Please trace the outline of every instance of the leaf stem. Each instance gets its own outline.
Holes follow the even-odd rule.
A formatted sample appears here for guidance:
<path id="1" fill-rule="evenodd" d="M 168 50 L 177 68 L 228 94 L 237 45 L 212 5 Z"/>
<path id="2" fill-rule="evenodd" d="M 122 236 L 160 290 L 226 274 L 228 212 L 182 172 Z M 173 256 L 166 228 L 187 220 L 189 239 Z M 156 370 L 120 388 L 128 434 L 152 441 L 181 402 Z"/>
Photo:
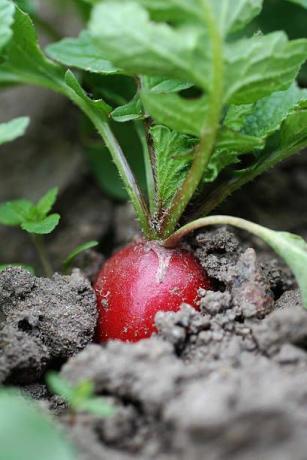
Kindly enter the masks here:
<path id="1" fill-rule="evenodd" d="M 137 183 L 136 179 L 122 150 L 110 127 L 106 117 L 98 116 L 96 112 L 88 108 L 81 97 L 66 85 L 60 91 L 63 93 L 83 111 L 91 121 L 104 141 L 110 153 L 124 184 L 126 190 L 130 198 L 138 219 L 141 228 L 145 236 L 149 239 L 155 239 L 155 233 L 150 224 L 150 216 L 148 208 L 142 193 Z"/>
<path id="2" fill-rule="evenodd" d="M 161 236 L 166 237 L 173 232 L 186 207 L 193 196 L 203 176 L 204 171 L 209 161 L 214 148 L 218 130 L 222 106 L 224 83 L 223 41 L 211 8 L 207 0 L 198 0 L 202 6 L 204 22 L 207 24 L 208 30 L 212 45 L 212 85 L 209 97 L 209 110 L 203 128 L 200 143 L 195 153 L 194 159 L 190 170 L 182 186 L 177 193 L 161 224 Z"/>
<path id="3" fill-rule="evenodd" d="M 182 239 L 190 233 L 198 229 L 209 226 L 216 225 L 229 225 L 237 227 L 247 231 L 256 235 L 266 240 L 266 235 L 269 231 L 269 230 L 259 225 L 245 220 L 240 218 L 230 216 L 221 215 L 217 216 L 204 217 L 189 223 L 178 230 L 174 233 L 162 243 L 164 247 L 169 248 L 173 248 L 177 247 L 181 239 Z"/>
<path id="4" fill-rule="evenodd" d="M 149 145 L 146 129 L 140 121 L 136 121 L 135 124 L 137 133 L 141 142 L 143 150 L 145 169 L 146 179 L 148 195 L 149 205 L 151 214 L 153 215 L 155 211 L 156 205 L 155 197 L 156 189 L 154 175 L 154 170 L 152 166 L 152 160 L 150 150 L 150 143 Z"/>
<path id="5" fill-rule="evenodd" d="M 167 248 L 172 248 L 177 247 L 181 239 L 189 233 L 200 228 L 212 225 L 231 225 L 251 233 L 260 238 L 268 244 L 287 264 L 292 270 L 296 278 L 301 291 L 304 305 L 307 309 L 307 287 L 306 278 L 307 256 L 307 244 L 302 238 L 297 235 L 285 232 L 278 232 L 240 218 L 220 215 L 201 218 L 190 223 L 180 229 L 162 243 Z"/>
<path id="6" fill-rule="evenodd" d="M 42 267 L 46 276 L 49 278 L 53 275 L 53 268 L 50 261 L 47 253 L 46 250 L 43 238 L 41 235 L 31 234 L 32 240 L 34 245 Z"/>
<path id="7" fill-rule="evenodd" d="M 136 212 L 141 227 L 146 237 L 150 239 L 152 238 L 153 231 L 150 225 L 150 218 L 148 209 L 142 193 L 137 183 L 134 175 L 120 146 L 115 137 L 108 124 L 100 121 L 98 126 L 96 126 L 112 156 L 114 162 L 124 183 L 126 189 Z"/>

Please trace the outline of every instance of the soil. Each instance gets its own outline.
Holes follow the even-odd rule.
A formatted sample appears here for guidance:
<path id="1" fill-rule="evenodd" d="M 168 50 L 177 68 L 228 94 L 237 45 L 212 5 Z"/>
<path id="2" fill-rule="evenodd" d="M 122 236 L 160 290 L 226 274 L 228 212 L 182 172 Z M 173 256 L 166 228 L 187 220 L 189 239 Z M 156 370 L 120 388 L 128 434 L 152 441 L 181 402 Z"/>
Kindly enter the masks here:
<path id="1" fill-rule="evenodd" d="M 93 338 L 97 316 L 95 296 L 88 280 L 77 270 L 70 276 L 63 276 L 55 274 L 52 279 L 36 278 L 28 272 L 17 268 L 10 268 L 1 273 L 0 282 L 0 345 L 1 349 L 0 360 L 0 383 L 11 383 L 26 384 L 39 382 L 48 368 L 58 367 L 69 358 L 85 347 Z"/>
<path id="2" fill-rule="evenodd" d="M 257 459 L 261 458 L 302 460 L 306 458 L 307 392 L 305 383 L 307 375 L 307 314 L 302 307 L 299 294 L 286 270 L 275 262 L 273 274 L 270 264 L 258 264 L 255 251 L 251 248 L 245 249 L 233 234 L 223 229 L 196 236 L 194 242 L 196 253 L 204 267 L 217 282 L 221 290 L 202 293 L 201 313 L 184 304 L 179 313 L 157 314 L 158 336 L 134 345 L 114 342 L 104 346 L 90 345 L 63 366 L 62 375 L 74 384 L 90 378 L 95 384 L 97 394 L 106 396 L 117 408 L 116 415 L 106 420 L 80 414 L 69 432 L 83 459 L 157 459 L 161 460 L 238 459 Z M 276 287 L 276 272 L 285 282 Z M 67 427 L 65 412 L 61 417 L 62 423 Z"/>
<path id="3" fill-rule="evenodd" d="M 281 262 L 267 253 L 258 258 L 255 251 L 225 227 L 196 235 L 187 242 L 215 283 L 215 291 L 201 291 L 201 312 L 185 304 L 179 313 L 159 313 L 156 319 L 158 335 L 135 344 L 111 342 L 103 346 L 93 343 L 96 319 L 95 298 L 89 282 L 77 269 L 71 276 L 56 275 L 50 280 L 35 277 L 22 269 L 9 269 L 0 274 L 1 332 L 0 379 L 3 384 L 18 385 L 24 392 L 52 411 L 76 447 L 80 460 L 152 460 L 197 460 L 204 458 L 211 460 L 255 460 L 261 458 L 281 460 L 306 460 L 307 439 L 305 434 L 307 426 L 307 313 L 302 306 L 299 292 L 291 275 Z M 74 384 L 90 378 L 94 383 L 96 394 L 104 396 L 116 409 L 114 416 L 104 419 L 84 413 L 77 415 L 73 425 L 61 398 L 50 395 L 44 383 L 46 371 L 62 367 L 61 375 Z"/>
<path id="4" fill-rule="evenodd" d="M 73 247 L 87 240 L 96 239 L 101 243 L 98 252 L 90 251 L 78 259 L 80 269 L 67 276 L 55 274 L 52 279 L 36 277 L 21 269 L 8 269 L 0 274 L 0 384 L 17 386 L 51 412 L 76 446 L 78 460 L 307 460 L 307 312 L 303 309 L 298 289 L 290 271 L 263 243 L 243 233 L 221 228 L 193 235 L 185 244 L 194 253 L 214 282 L 214 291 L 201 292 L 201 311 L 197 312 L 186 304 L 177 314 L 158 314 L 156 320 L 158 334 L 150 339 L 134 344 L 112 342 L 102 346 L 94 343 L 96 316 L 95 296 L 90 284 L 105 256 L 137 235 L 135 221 L 130 206 L 116 204 L 102 194 L 90 175 L 87 164 L 74 139 L 76 122 L 75 111 L 66 103 L 43 92 L 15 89 L 2 97 L 8 106 L 16 106 L 11 97 L 17 97 L 19 104 L 17 113 L 5 114 L 5 118 L 31 113 L 33 127 L 25 138 L 10 145 L 10 155 L 0 155 L 0 201 L 25 196 L 35 200 L 51 186 L 60 185 L 62 225 L 48 243 L 56 268 Z M 219 212 L 243 217 L 273 228 L 293 231 L 307 238 L 307 162 L 306 154 L 297 157 L 261 178 L 227 201 Z M 63 376 L 73 384 L 89 378 L 94 382 L 96 394 L 103 396 L 116 407 L 115 415 L 105 419 L 82 413 L 78 414 L 72 424 L 65 404 L 59 397 L 51 395 L 44 382 L 48 370 L 61 370 Z M 0 227 L 1 263 L 12 262 L 34 263 L 35 256 L 22 233 Z M 49 126 L 54 126 L 57 119 L 56 137 Z"/>

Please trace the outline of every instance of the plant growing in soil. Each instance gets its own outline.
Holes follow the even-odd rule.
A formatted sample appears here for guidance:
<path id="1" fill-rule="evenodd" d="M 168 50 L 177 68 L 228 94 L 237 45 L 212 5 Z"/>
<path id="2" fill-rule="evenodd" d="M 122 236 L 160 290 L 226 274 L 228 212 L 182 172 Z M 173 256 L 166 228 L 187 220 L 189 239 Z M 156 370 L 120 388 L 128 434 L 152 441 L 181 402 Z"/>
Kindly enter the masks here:
<path id="1" fill-rule="evenodd" d="M 42 235 L 50 234 L 58 225 L 60 220 L 60 215 L 56 213 L 50 214 L 56 200 L 58 192 L 57 188 L 51 189 L 35 204 L 28 200 L 22 199 L 6 202 L 0 206 L 0 224 L 15 227 L 19 227 L 30 235 L 35 246 L 41 262 L 47 276 L 51 276 L 53 271 L 46 252 Z"/>
<path id="2" fill-rule="evenodd" d="M 18 227 L 29 234 L 35 247 L 44 272 L 49 278 L 53 273 L 53 269 L 46 250 L 44 240 L 44 235 L 48 235 L 54 231 L 58 225 L 61 217 L 58 213 L 54 213 L 50 214 L 55 204 L 58 193 L 58 188 L 51 188 L 36 204 L 26 199 L 20 199 L 0 204 L 0 224 L 13 227 Z M 67 271 L 76 257 L 83 252 L 98 245 L 97 241 L 90 241 L 80 245 L 71 252 L 63 262 L 63 268 L 65 272 Z M 18 119 L 8 124 L 19 123 Z M 5 129 L 6 134 L 9 135 L 10 129 Z M 8 265 L 2 265 L 0 268 L 5 269 Z M 29 269 L 33 271 L 32 267 L 25 267 Z"/>
<path id="3" fill-rule="evenodd" d="M 103 398 L 94 396 L 94 386 L 92 382 L 88 380 L 80 383 L 77 386 L 73 387 L 57 373 L 49 373 L 47 380 L 48 385 L 52 392 L 63 398 L 68 405 L 70 412 L 72 422 L 74 421 L 75 415 L 79 412 L 87 412 L 102 417 L 106 417 L 110 416 L 114 413 L 114 409 L 108 404 L 107 404 Z"/>
<path id="4" fill-rule="evenodd" d="M 307 57 L 307 39 L 289 40 L 284 32 L 244 34 L 245 27 L 261 12 L 263 0 L 217 0 L 88 0 L 82 3 L 89 16 L 88 27 L 76 38 L 66 38 L 49 46 L 46 50 L 51 62 L 39 48 L 32 19 L 9 0 L 0 0 L 1 34 L 7 40 L 2 52 L 3 62 L 0 66 L 0 84 L 33 84 L 47 88 L 66 96 L 81 109 L 95 127 L 109 151 L 133 205 L 144 239 L 129 246 L 110 259 L 99 274 L 96 286 L 100 318 L 99 335 L 101 339 L 114 338 L 133 340 L 149 336 L 154 330 L 154 314 L 162 308 L 176 311 L 185 300 L 197 307 L 197 287 L 211 288 L 210 282 L 191 255 L 181 250 L 180 241 L 189 232 L 208 225 L 230 224 L 251 232 L 263 239 L 289 264 L 295 274 L 307 307 L 307 245 L 300 237 L 285 232 L 276 232 L 238 218 L 226 216 L 209 216 L 225 199 L 244 185 L 277 164 L 307 147 L 307 91 L 298 86 L 296 78 Z M 114 132 L 116 124 L 127 123 L 137 134 L 142 144 L 147 186 L 142 189 Z M 115 106 L 107 102 L 121 99 L 119 94 L 108 88 L 107 80 L 124 77 L 134 84 L 134 96 L 127 103 Z M 105 94 L 105 100 L 91 98 L 82 86 L 82 79 L 75 76 L 67 67 L 74 67 L 83 71 L 84 88 L 88 88 L 87 79 L 89 75 L 97 77 L 95 89 Z"/>

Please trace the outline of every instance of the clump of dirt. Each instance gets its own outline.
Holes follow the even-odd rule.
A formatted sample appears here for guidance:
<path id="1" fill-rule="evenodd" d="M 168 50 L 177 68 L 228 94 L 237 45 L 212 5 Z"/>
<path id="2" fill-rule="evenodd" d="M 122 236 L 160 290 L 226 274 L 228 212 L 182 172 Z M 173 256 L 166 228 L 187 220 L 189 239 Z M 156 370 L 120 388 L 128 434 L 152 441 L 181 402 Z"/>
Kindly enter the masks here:
<path id="1" fill-rule="evenodd" d="M 185 304 L 178 313 L 159 313 L 156 318 L 158 334 L 150 339 L 134 344 L 111 342 L 103 346 L 91 345 L 67 362 L 62 369 L 62 376 L 74 384 L 86 379 L 92 379 L 97 394 L 105 396 L 116 408 L 114 416 L 104 419 L 80 413 L 72 426 L 63 411 L 60 418 L 78 449 L 82 460 L 106 459 L 111 460 L 198 460 L 202 458 L 213 460 L 255 460 L 263 457 L 272 460 L 302 460 L 306 458 L 307 396 L 307 313 L 303 308 L 298 290 L 289 290 L 295 283 L 281 263 L 268 257 L 258 262 L 254 250 L 241 245 L 236 237 L 225 228 L 198 235 L 192 244 L 202 264 L 219 287 L 216 291 L 201 291 L 200 312 Z"/>
<path id="2" fill-rule="evenodd" d="M 132 345 L 118 342 L 109 343 L 106 347 L 91 345 L 64 366 L 61 374 L 73 384 L 89 378 L 95 383 L 97 394 L 106 395 L 116 408 L 115 416 L 104 420 L 82 414 L 77 417 L 75 425 L 69 427 L 70 435 L 81 453 L 81 459 L 122 459 L 197 460 L 201 458 L 231 460 L 241 460 L 262 458 L 303 460 L 307 446 L 305 431 L 307 420 L 306 403 L 307 353 L 298 344 L 302 338 L 301 330 L 292 331 L 293 321 L 289 324 L 282 308 L 262 319 L 254 319 L 254 323 L 249 325 L 249 337 L 261 335 L 269 341 L 270 329 L 263 330 L 263 324 L 273 320 L 280 325 L 280 335 L 275 328 L 275 340 L 279 345 L 273 354 L 268 356 L 255 339 L 252 347 L 244 345 L 244 340 L 228 354 L 224 353 L 229 345 L 227 326 L 220 338 L 211 341 L 220 344 L 216 354 L 213 346 L 200 338 L 204 331 L 210 331 L 214 321 L 186 306 L 176 315 L 163 315 L 167 326 L 163 332 L 163 318 L 159 318 L 158 324 L 162 335 Z M 180 353 L 176 352 L 173 338 L 186 334 L 187 340 Z M 307 321 L 307 313 L 300 308 L 292 310 L 298 320 Z M 287 347 L 288 358 L 280 360 L 280 350 Z M 176 334 L 179 328 L 184 334 Z M 238 359 L 229 359 L 230 354 Z M 293 306 L 287 305 L 290 312 Z"/>
<path id="3" fill-rule="evenodd" d="M 14 383 L 23 384 L 37 382 L 47 369 L 54 366 L 58 367 L 70 357 L 82 350 L 93 338 L 97 316 L 95 295 L 90 284 L 79 271 L 74 271 L 71 276 L 61 276 L 56 274 L 50 279 L 38 278 L 24 270 L 12 268 L 0 273 L 0 376 L 0 383 Z"/>

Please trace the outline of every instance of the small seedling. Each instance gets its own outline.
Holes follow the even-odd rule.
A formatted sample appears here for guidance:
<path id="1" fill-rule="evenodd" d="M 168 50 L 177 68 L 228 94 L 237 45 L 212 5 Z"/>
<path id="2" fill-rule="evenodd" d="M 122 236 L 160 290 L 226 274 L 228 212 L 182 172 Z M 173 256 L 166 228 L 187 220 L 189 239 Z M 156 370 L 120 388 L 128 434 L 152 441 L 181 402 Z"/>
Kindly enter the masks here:
<path id="1" fill-rule="evenodd" d="M 264 239 L 292 268 L 301 289 L 304 303 L 307 308 L 307 244 L 298 236 L 281 232 L 275 232 L 237 218 L 226 216 L 206 217 L 230 195 L 264 172 L 307 147 L 307 90 L 298 86 L 298 74 L 307 57 L 307 39 L 290 40 L 283 31 L 252 34 L 248 26 L 262 12 L 263 0 L 94 0 L 82 2 L 89 23 L 77 38 L 66 38 L 48 46 L 46 52 L 51 59 L 40 49 L 31 17 L 14 5 L 11 0 L 0 0 L 0 11 L 4 11 L 0 30 L 5 42 L 0 67 L 0 84 L 34 84 L 57 92 L 70 99 L 92 123 L 107 148 L 135 210 L 144 240 L 128 247 L 109 260 L 99 275 L 96 286 L 100 319 L 99 333 L 102 338 L 123 338 L 123 331 L 128 331 L 127 340 L 150 336 L 154 330 L 154 316 L 163 303 L 166 309 L 177 311 L 185 298 L 182 294 L 186 276 L 187 256 L 179 244 L 183 236 L 201 226 L 221 224 L 236 225 Z M 142 186 L 128 160 L 127 152 L 137 145 L 142 144 L 146 186 Z M 96 100 L 87 92 L 71 70 L 73 66 L 83 72 L 84 82 L 96 80 L 91 89 L 94 94 L 104 95 L 105 99 Z M 199 287 L 208 285 L 207 275 L 197 278 L 200 268 L 196 260 L 189 271 L 192 282 L 198 279 Z M 135 136 L 128 149 L 116 134 L 123 125 Z M 130 98 L 122 98 L 121 89 L 129 81 Z M 116 317 L 121 324 L 115 333 L 111 332 Z M 196 309 L 198 298 L 188 299 Z M 305 0 L 292 1 L 306 8 Z M 149 262 L 153 273 L 147 272 Z"/>
<path id="2" fill-rule="evenodd" d="M 74 260 L 82 253 L 98 246 L 99 243 L 96 241 L 89 241 L 78 246 L 69 254 L 65 260 L 64 259 L 63 266 L 64 272 L 67 272 L 71 266 Z"/>
<path id="3" fill-rule="evenodd" d="M 3 144 L 10 142 L 16 139 L 24 134 L 29 124 L 29 119 L 26 117 L 21 117 L 13 120 L 9 122 L 0 124 L 0 146 Z"/>
<path id="4" fill-rule="evenodd" d="M 47 383 L 51 391 L 64 399 L 68 406 L 71 414 L 74 415 L 79 412 L 86 412 L 101 417 L 108 417 L 114 414 L 115 409 L 101 397 L 96 397 L 94 391 L 94 384 L 88 380 L 81 382 L 75 386 L 71 385 L 57 373 L 52 372 L 47 375 Z"/>
<path id="5" fill-rule="evenodd" d="M 36 204 L 28 200 L 22 199 L 7 202 L 0 205 L 0 224 L 10 226 L 17 227 L 29 234 L 33 242 L 45 273 L 49 278 L 53 273 L 53 269 L 46 250 L 43 236 L 52 233 L 58 225 L 60 220 L 60 215 L 56 213 L 51 213 L 52 209 L 55 204 L 58 193 L 58 188 L 51 188 Z M 97 241 L 90 241 L 80 245 L 69 254 L 63 263 L 64 272 L 67 272 L 76 257 L 85 251 L 98 245 Z M 0 266 L 0 270 L 14 266 L 22 267 L 22 264 L 9 264 Z"/>
<path id="6" fill-rule="evenodd" d="M 56 200 L 58 192 L 58 188 L 52 188 L 35 204 L 27 199 L 21 199 L 4 203 L 5 204 L 0 205 L 0 224 L 9 226 L 18 227 L 25 231 L 30 235 L 35 246 L 43 268 L 47 276 L 52 276 L 53 270 L 47 255 L 43 239 L 43 235 L 49 234 L 58 226 L 60 219 L 60 215 L 56 213 L 50 214 Z"/>

